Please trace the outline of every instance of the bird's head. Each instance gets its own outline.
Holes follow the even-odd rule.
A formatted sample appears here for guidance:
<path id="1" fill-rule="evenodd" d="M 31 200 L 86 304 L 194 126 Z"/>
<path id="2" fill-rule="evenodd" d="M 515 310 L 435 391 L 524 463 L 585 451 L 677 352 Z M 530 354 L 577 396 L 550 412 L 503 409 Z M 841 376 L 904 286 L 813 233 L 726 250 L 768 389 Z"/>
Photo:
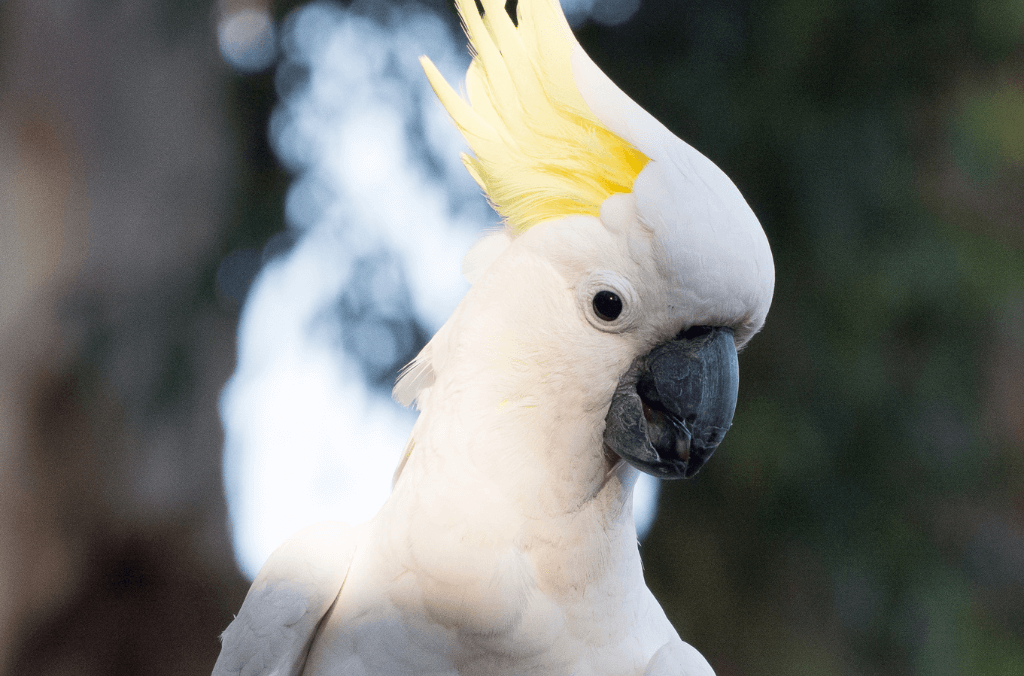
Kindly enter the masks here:
<path id="1" fill-rule="evenodd" d="M 504 230 L 485 239 L 467 257 L 467 274 L 474 286 L 460 311 L 466 331 L 494 347 L 488 363 L 498 363 L 507 375 L 496 382 L 495 398 L 531 405 L 531 395 L 547 388 L 604 418 L 603 449 L 643 471 L 664 478 L 692 477 L 716 448 L 731 424 L 738 390 L 737 350 L 764 324 L 774 286 L 774 266 L 765 234 L 735 185 L 713 163 L 677 137 L 625 95 L 595 65 L 576 42 L 556 0 L 519 0 L 517 26 L 504 11 L 504 0 L 483 0 L 483 16 L 473 0 L 456 0 L 475 56 L 466 78 L 469 103 L 461 99 L 426 58 L 422 59 L 430 82 L 473 150 L 463 161 L 505 222 Z"/>

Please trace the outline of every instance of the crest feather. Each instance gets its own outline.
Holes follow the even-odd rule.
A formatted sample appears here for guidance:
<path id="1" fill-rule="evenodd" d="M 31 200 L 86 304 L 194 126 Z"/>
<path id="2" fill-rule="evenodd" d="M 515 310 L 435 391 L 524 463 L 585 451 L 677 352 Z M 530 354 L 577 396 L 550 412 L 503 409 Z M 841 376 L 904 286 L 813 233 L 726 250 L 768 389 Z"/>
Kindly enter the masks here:
<path id="1" fill-rule="evenodd" d="M 516 27 L 504 9 L 504 0 L 481 0 L 483 15 L 478 12 L 475 0 L 455 0 L 474 56 L 466 77 L 468 104 L 456 93 L 426 56 L 420 59 L 432 87 L 462 133 L 475 155 L 462 154 L 464 164 L 513 233 L 520 233 L 545 220 L 576 214 L 598 215 L 602 203 L 612 194 L 632 191 L 633 182 L 649 158 L 602 124 L 584 102 L 573 77 L 571 55 L 578 46 L 557 0 L 519 0 Z"/>

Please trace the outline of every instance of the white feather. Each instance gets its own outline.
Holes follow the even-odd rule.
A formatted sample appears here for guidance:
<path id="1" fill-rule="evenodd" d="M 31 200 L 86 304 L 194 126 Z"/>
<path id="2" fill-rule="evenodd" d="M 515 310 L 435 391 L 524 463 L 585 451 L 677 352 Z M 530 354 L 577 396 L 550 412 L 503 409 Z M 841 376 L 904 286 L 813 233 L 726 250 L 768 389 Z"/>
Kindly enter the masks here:
<path id="1" fill-rule="evenodd" d="M 347 575 L 357 542 L 357 530 L 339 522 L 323 522 L 298 532 L 276 550 L 257 576 L 237 616 L 222 636 L 222 650 L 214 667 L 213 676 L 296 676 L 302 674 L 307 652 L 313 640 L 317 626 L 335 601 Z"/>

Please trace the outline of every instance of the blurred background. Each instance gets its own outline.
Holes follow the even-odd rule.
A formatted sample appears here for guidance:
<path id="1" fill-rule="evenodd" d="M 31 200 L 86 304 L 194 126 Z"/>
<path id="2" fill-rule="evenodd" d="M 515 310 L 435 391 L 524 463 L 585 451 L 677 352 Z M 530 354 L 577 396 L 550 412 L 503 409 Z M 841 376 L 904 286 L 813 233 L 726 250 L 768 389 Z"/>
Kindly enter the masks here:
<path id="1" fill-rule="evenodd" d="M 466 288 L 457 273 L 464 250 L 497 220 L 457 161 L 462 145 L 417 71 L 416 57 L 427 53 L 451 82 L 460 82 L 469 56 L 447 0 L 326 2 L 251 0 L 6 0 L 0 4 L 0 674 L 206 674 L 257 567 L 295 525 L 335 515 L 361 520 L 381 500 L 413 417 L 387 400 L 395 374 L 443 321 Z M 587 53 L 635 100 L 726 171 L 758 214 L 773 247 L 778 281 L 768 324 L 741 356 L 742 385 L 734 429 L 697 479 L 646 488 L 651 526 L 641 546 L 647 580 L 681 633 L 723 676 L 773 674 L 1023 674 L 1024 648 L 1024 1 L 896 2 L 837 0 L 565 0 L 564 6 Z"/>

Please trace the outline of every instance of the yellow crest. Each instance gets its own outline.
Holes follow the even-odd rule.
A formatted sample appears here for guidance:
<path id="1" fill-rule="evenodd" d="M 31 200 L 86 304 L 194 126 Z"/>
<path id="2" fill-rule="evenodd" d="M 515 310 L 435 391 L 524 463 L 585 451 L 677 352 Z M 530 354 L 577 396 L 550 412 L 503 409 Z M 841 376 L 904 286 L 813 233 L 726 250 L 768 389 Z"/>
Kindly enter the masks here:
<path id="1" fill-rule="evenodd" d="M 519 0 L 516 26 L 505 11 L 504 0 L 481 0 L 485 12 L 481 17 L 474 0 L 455 0 L 474 56 L 466 77 L 469 105 L 456 93 L 426 56 L 420 59 L 432 87 L 462 133 L 476 157 L 462 154 L 463 163 L 513 232 L 520 233 L 542 221 L 574 214 L 598 215 L 601 203 L 612 194 L 631 191 L 635 179 L 649 159 L 598 121 L 584 101 L 575 84 L 570 57 L 577 44 L 557 0 Z"/>

